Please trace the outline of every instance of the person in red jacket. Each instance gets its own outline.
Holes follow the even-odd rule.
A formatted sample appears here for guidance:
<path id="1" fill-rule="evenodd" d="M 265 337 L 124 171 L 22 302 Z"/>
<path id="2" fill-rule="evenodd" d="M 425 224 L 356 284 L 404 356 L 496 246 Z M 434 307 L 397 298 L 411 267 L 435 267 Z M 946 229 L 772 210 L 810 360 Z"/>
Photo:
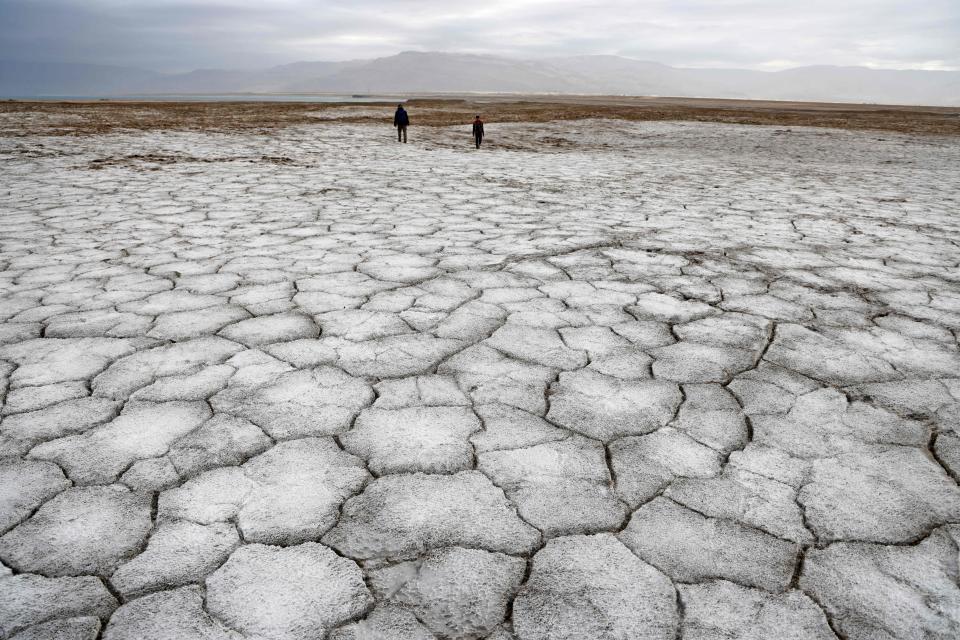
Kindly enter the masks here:
<path id="1" fill-rule="evenodd" d="M 484 124 L 479 114 L 477 114 L 473 122 L 473 126 L 472 130 L 474 139 L 475 140 L 476 148 L 479 149 L 481 145 L 482 140 L 484 136 Z"/>

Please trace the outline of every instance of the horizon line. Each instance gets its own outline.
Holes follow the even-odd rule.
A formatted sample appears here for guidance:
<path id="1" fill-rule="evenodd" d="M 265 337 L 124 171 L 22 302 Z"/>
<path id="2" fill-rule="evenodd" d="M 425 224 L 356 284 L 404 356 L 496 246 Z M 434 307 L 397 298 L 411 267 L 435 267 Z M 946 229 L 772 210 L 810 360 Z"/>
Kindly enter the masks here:
<path id="1" fill-rule="evenodd" d="M 659 65 L 675 69 L 706 70 L 731 70 L 773 74 L 793 70 L 812 68 L 858 69 L 872 71 L 959 72 L 960 67 L 936 68 L 875 66 L 865 63 L 857 65 L 820 63 L 800 64 L 778 68 L 765 68 L 725 66 L 681 65 L 617 54 L 599 53 L 563 55 L 551 55 L 527 57 L 509 55 L 463 51 L 423 50 L 404 49 L 392 54 L 361 58 L 351 58 L 338 60 L 326 59 L 301 59 L 283 63 L 259 67 L 196 67 L 184 70 L 164 71 L 151 68 L 112 63 L 77 61 L 1 58 L 0 63 L 68 65 L 78 65 L 136 70 L 171 76 L 180 75 L 204 71 L 236 71 L 245 72 L 269 70 L 299 64 L 326 63 L 338 64 L 370 62 L 411 54 L 426 55 L 467 56 L 517 61 L 544 61 L 577 58 L 614 58 L 642 63 Z"/>

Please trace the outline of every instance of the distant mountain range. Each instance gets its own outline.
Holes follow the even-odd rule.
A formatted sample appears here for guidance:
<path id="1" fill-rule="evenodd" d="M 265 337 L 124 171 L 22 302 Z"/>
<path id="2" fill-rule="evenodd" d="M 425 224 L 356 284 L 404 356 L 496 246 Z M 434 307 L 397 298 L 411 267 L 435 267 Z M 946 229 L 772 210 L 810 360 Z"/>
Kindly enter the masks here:
<path id="1" fill-rule="evenodd" d="M 290 93 L 393 94 L 441 93 L 546 93 L 696 97 L 864 103 L 960 106 L 960 71 L 878 70 L 861 67 L 810 66 L 775 72 L 746 70 L 681 68 L 615 56 L 582 56 L 527 60 L 481 55 L 422 52 L 406 52 L 390 57 L 342 62 L 300 62 L 262 70 L 228 70 L 206 69 L 173 75 L 132 68 L 63 63 L 0 62 L 0 97 L 65 96 L 111 96 L 145 94 Z"/>

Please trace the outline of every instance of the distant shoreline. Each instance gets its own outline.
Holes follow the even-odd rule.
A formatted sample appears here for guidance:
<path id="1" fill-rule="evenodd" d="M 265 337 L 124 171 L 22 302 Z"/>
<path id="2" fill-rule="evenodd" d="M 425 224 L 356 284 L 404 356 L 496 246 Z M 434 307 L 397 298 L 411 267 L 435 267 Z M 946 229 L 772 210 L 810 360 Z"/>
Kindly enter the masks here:
<path id="1" fill-rule="evenodd" d="M 250 103 L 346 105 L 353 104 L 393 104 L 425 101 L 491 103 L 489 104 L 526 102 L 550 104 L 569 104 L 636 107 L 673 105 L 685 107 L 803 109 L 822 111 L 924 110 L 951 116 L 960 116 L 960 106 L 893 103 L 853 102 L 828 102 L 762 99 L 643 95 L 610 94 L 481 92 L 417 92 L 389 94 L 295 93 L 247 93 L 186 93 L 164 94 L 73 95 L 0 96 L 0 103 L 78 103 L 82 104 L 183 103 L 211 104 L 222 103 Z"/>

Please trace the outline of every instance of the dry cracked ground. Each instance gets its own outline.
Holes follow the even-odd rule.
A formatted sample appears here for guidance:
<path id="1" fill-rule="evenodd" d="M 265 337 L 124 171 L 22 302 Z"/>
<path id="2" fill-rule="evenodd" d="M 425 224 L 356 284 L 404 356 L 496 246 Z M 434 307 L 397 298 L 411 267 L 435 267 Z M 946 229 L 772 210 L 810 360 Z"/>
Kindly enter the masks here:
<path id="1" fill-rule="evenodd" d="M 259 133 L 148 131 L 72 137 L 27 136 L 0 138 L 0 639 L 112 640 L 746 639 L 951 639 L 960 637 L 958 546 L 960 539 L 960 138 L 697 123 L 596 121 L 490 126 L 489 148 L 474 153 L 464 129 L 412 129 L 410 145 L 394 143 L 388 126 L 326 123 Z"/>

